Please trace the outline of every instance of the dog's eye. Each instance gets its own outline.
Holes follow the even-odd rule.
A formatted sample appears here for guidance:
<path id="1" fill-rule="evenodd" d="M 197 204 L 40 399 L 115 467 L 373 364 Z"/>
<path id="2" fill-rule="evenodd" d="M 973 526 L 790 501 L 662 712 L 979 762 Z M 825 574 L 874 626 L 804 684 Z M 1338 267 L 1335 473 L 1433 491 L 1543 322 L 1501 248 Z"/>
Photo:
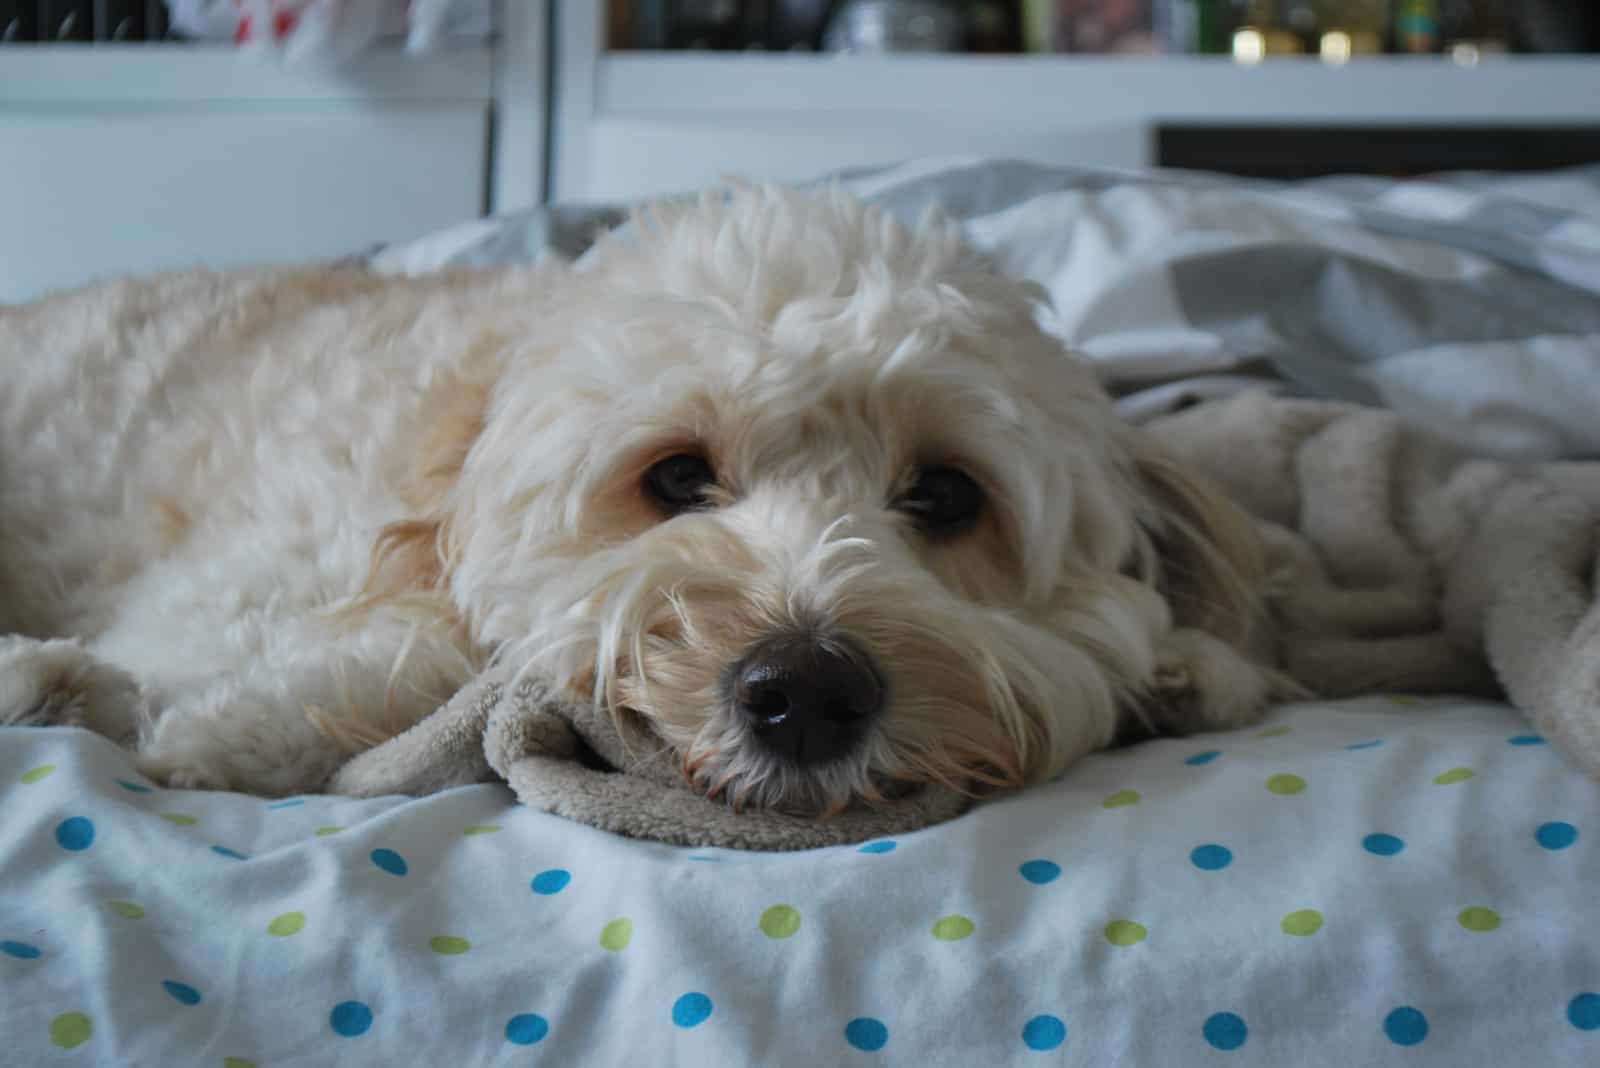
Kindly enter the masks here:
<path id="1" fill-rule="evenodd" d="M 911 515 L 924 530 L 936 533 L 954 533 L 966 528 L 976 521 L 983 502 L 983 491 L 971 477 L 953 467 L 931 466 L 920 469 L 915 482 L 898 503 L 898 507 Z"/>
<path id="2" fill-rule="evenodd" d="M 707 502 L 707 492 L 715 483 L 714 473 L 704 457 L 689 452 L 670 456 L 652 465 L 645 475 L 644 488 L 651 497 L 673 514 L 705 506 Z"/>

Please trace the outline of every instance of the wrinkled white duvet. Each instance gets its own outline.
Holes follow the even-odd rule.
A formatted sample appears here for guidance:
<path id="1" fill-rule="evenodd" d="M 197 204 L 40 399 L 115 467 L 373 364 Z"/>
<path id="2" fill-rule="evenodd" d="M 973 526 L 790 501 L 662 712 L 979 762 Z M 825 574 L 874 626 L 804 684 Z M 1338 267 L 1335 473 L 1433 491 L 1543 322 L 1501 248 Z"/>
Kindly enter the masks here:
<path id="1" fill-rule="evenodd" d="M 901 839 L 785 856 L 684 850 L 626 840 L 518 807 L 502 787 L 470 787 L 419 800 L 262 799 L 152 789 L 109 742 L 73 729 L 0 729 L 0 1062 L 9 1065 L 655 1064 L 1168 1065 L 1575 1065 L 1600 1063 L 1600 786 L 1574 773 L 1506 707 L 1479 702 L 1378 699 L 1290 706 L 1251 730 L 1155 743 L 1092 758 L 1059 782 Z"/>

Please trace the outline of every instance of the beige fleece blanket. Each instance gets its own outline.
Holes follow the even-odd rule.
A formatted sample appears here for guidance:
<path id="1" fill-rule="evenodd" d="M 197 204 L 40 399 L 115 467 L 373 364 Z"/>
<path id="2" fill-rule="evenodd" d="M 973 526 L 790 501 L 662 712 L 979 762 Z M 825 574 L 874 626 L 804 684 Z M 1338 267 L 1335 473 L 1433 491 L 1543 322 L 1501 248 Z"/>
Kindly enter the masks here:
<path id="1" fill-rule="evenodd" d="M 1314 693 L 1328 698 L 1371 692 L 1503 693 L 1583 770 L 1600 779 L 1600 613 L 1595 596 L 1600 463 L 1526 467 L 1472 458 L 1403 426 L 1390 412 L 1248 394 L 1199 406 L 1149 424 L 1150 430 L 1219 483 L 1256 517 L 1269 549 L 1281 665 Z M 823 823 L 767 812 L 738 813 L 689 792 L 648 736 L 621 737 L 611 722 L 551 700 L 533 681 L 501 678 L 490 673 L 411 731 L 351 760 L 331 788 L 349 794 L 418 793 L 499 776 L 525 804 L 615 832 L 679 844 L 795 850 L 903 832 L 959 814 L 964 799 L 943 789 L 928 789 L 888 809 L 852 811 Z M 618 773 L 595 769 L 591 754 Z"/>
<path id="2" fill-rule="evenodd" d="M 925 788 L 888 808 L 851 810 L 824 822 L 768 811 L 734 812 L 726 803 L 711 801 L 684 788 L 675 763 L 662 760 L 661 743 L 641 732 L 620 732 L 610 719 L 595 714 L 592 706 L 563 705 L 534 680 L 491 670 L 458 693 L 447 705 L 405 733 L 352 759 L 336 774 L 330 792 L 367 796 L 395 793 L 421 794 L 498 777 L 510 785 L 522 803 L 615 833 L 674 844 L 775 851 L 805 849 L 903 833 L 955 816 L 967 806 L 964 796 L 942 788 Z"/>

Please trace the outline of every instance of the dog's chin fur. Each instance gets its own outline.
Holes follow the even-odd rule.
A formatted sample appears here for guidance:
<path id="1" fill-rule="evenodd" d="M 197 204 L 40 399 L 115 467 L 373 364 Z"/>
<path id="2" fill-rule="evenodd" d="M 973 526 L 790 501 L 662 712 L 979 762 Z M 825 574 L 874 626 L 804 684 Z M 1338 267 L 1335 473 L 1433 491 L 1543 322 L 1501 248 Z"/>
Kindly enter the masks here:
<path id="1" fill-rule="evenodd" d="M 437 684 L 493 657 L 552 679 L 571 697 L 644 725 L 661 747 L 638 758 L 672 760 L 697 789 L 734 803 L 823 815 L 935 781 L 979 794 L 1049 778 L 1118 735 L 1119 725 L 1178 731 L 1238 723 L 1255 714 L 1278 685 L 1262 654 L 1261 566 L 1253 532 L 1237 511 L 1118 418 L 1090 371 L 1036 325 L 1042 292 L 994 274 L 962 247 L 956 229 L 931 219 L 911 230 L 841 192 L 736 187 L 641 212 L 578 267 L 412 283 L 427 338 L 402 344 L 355 309 L 338 373 L 360 375 L 365 344 L 404 373 L 360 395 L 363 414 L 379 404 L 386 435 L 348 443 L 326 428 L 314 447 L 410 472 L 308 493 L 309 507 L 391 519 L 361 570 L 336 556 L 317 587 L 350 594 L 336 618 L 376 680 L 345 691 L 343 738 L 368 745 L 425 714 Z M 770 753 L 744 723 L 729 692 L 731 666 L 768 636 L 795 633 L 851 644 L 877 666 L 885 701 L 861 742 L 828 764 L 800 767 Z M 255 762 L 217 744 L 183 745 L 181 720 L 155 735 L 154 769 L 179 782 L 281 789 L 299 785 L 252 770 L 298 759 L 265 730 L 234 731 Z M 977 522 L 942 535 L 923 531 L 897 504 L 923 465 L 958 467 L 983 487 Z M 682 451 L 703 455 L 717 476 L 704 508 L 670 516 L 645 490 L 651 464 Z M 294 692 L 263 714 L 300 718 L 317 695 Z M 369 711 L 414 690 L 419 696 L 386 722 Z M 201 513 L 199 483 L 174 498 L 183 517 Z M 403 429 L 408 415 L 431 429 L 420 445 Z"/>

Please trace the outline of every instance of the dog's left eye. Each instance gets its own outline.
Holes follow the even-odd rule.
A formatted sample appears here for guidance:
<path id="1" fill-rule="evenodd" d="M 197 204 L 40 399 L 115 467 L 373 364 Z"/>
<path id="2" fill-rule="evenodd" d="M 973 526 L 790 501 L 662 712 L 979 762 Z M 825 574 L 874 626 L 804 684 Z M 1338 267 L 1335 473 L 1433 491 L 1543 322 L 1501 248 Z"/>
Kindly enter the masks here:
<path id="1" fill-rule="evenodd" d="M 705 506 L 708 500 L 707 492 L 715 483 L 715 475 L 704 457 L 689 452 L 670 456 L 652 465 L 645 475 L 644 488 L 651 497 L 673 514 Z"/>
<path id="2" fill-rule="evenodd" d="M 898 507 L 911 515 L 924 530 L 935 533 L 954 533 L 966 528 L 976 521 L 983 504 L 983 491 L 976 481 L 960 470 L 943 466 L 931 466 L 919 469 L 915 482 L 897 503 Z"/>

